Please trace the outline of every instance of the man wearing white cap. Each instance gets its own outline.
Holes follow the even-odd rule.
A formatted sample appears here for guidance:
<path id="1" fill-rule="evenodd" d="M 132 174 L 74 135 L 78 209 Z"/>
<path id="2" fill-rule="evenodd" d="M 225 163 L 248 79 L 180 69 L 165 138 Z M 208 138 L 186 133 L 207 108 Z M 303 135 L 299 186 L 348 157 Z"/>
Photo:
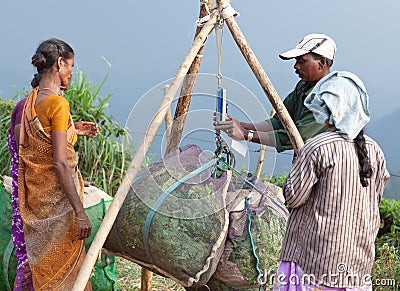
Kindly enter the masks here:
<path id="1" fill-rule="evenodd" d="M 364 133 L 364 127 L 371 120 L 368 107 L 369 99 L 364 83 L 354 74 L 344 71 L 334 71 L 319 80 L 303 103 L 312 113 L 317 123 L 325 124 L 329 130 L 309 139 L 302 148 L 288 175 L 283 187 L 283 193 L 287 205 L 291 208 L 280 258 L 274 291 L 305 290 L 342 291 L 372 291 L 371 271 L 375 255 L 375 241 L 380 225 L 379 206 L 386 182 L 389 178 L 384 155 L 378 144 Z"/>
<path id="2" fill-rule="evenodd" d="M 364 133 L 364 127 L 370 121 L 368 93 L 363 83 L 355 74 L 345 71 L 333 71 L 320 78 L 316 76 L 313 88 L 305 98 L 303 104 L 311 113 L 317 123 L 326 125 L 328 131 L 317 135 L 306 142 L 291 169 L 283 187 L 283 193 L 287 205 L 291 208 L 280 258 L 274 290 L 278 291 L 297 290 L 351 291 L 372 290 L 371 273 L 375 255 L 375 241 L 380 225 L 379 206 L 386 182 L 389 178 L 384 155 L 378 144 Z M 310 61 L 310 52 L 317 52 L 327 58 L 334 56 L 333 46 L 324 46 L 330 39 L 325 36 L 319 36 L 311 35 L 303 39 L 296 48 L 280 55 L 285 59 L 296 58 L 295 68 L 301 79 L 312 83 L 312 77 L 301 66 L 301 62 Z"/>
<path id="3" fill-rule="evenodd" d="M 292 118 L 300 134 L 304 141 L 320 133 L 327 131 L 327 127 L 323 124 L 317 123 L 310 110 L 304 106 L 304 101 L 306 97 L 311 91 L 318 81 L 330 73 L 330 67 L 332 66 L 336 51 L 336 44 L 329 36 L 322 34 L 309 34 L 298 43 L 295 48 L 279 55 L 282 60 L 296 59 L 294 67 L 296 73 L 301 80 L 297 84 L 294 90 L 285 98 L 283 102 Z M 266 120 L 258 123 L 249 123 L 241 122 L 229 116 L 226 121 L 214 122 L 215 129 L 224 131 L 233 139 L 250 141 L 275 147 L 279 153 L 285 150 L 294 149 L 285 130 L 276 113 L 270 120 Z"/>

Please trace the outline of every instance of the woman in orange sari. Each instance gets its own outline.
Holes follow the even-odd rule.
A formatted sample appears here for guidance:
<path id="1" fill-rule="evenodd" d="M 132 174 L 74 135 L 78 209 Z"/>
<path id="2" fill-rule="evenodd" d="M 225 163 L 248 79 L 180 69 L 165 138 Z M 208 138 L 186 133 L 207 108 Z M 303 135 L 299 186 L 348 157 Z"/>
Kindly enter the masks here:
<path id="1" fill-rule="evenodd" d="M 41 43 L 32 58 L 32 64 L 38 69 L 32 82 L 40 84 L 30 94 L 27 98 L 21 122 L 21 129 L 19 149 L 20 162 L 19 166 L 18 189 L 21 216 L 24 223 L 24 232 L 29 264 L 32 271 L 34 290 L 71 290 L 78 274 L 85 255 L 84 244 L 84 239 L 91 235 L 91 225 L 83 207 L 83 195 L 84 189 L 82 177 L 77 167 L 78 159 L 73 146 L 77 139 L 77 135 L 84 135 L 94 137 L 98 131 L 97 124 L 89 122 L 80 122 L 74 125 L 70 113 L 69 103 L 63 96 L 63 92 L 69 87 L 72 74 L 72 68 L 74 64 L 74 53 L 72 48 L 63 41 L 56 39 L 50 39 Z M 91 290 L 90 281 L 85 290 Z"/>

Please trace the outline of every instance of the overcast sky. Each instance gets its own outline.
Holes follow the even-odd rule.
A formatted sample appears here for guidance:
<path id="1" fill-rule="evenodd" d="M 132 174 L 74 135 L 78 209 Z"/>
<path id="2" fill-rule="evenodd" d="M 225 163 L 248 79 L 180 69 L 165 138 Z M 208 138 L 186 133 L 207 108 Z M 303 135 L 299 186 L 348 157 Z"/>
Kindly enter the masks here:
<path id="1" fill-rule="evenodd" d="M 199 10 L 199 1 L 189 0 L 159 1 L 102 1 L 85 1 L 71 0 L 67 2 L 37 0 L 39 1 L 2 1 L 0 23 L 1 46 L 0 63 L 0 95 L 4 98 L 11 96 L 14 84 L 18 87 L 29 83 L 34 73 L 30 60 L 38 44 L 45 39 L 55 37 L 65 40 L 75 49 L 76 64 L 94 83 L 98 83 L 109 72 L 109 77 L 103 91 L 103 95 L 113 94 L 110 104 L 110 111 L 122 124 L 126 120 L 131 110 L 142 96 L 154 86 L 174 76 L 192 42 Z M 400 11 L 400 2 L 396 0 L 371 1 L 351 0 L 322 1 L 318 0 L 288 1 L 243 0 L 232 2 L 232 6 L 239 12 L 238 23 L 282 99 L 292 90 L 298 79 L 293 70 L 293 61 L 283 61 L 278 58 L 278 54 L 295 46 L 302 37 L 309 33 L 326 33 L 336 41 L 338 49 L 333 69 L 350 71 L 356 74 L 363 80 L 370 95 L 370 109 L 373 119 L 384 117 L 400 107 L 397 84 L 400 61 L 396 54 L 400 47 L 398 11 Z M 226 27 L 223 43 L 222 74 L 242 84 L 257 96 L 267 112 L 271 107 L 233 41 Z M 211 35 L 206 44 L 201 72 L 215 74 L 217 69 L 215 34 Z M 102 57 L 103 55 L 112 65 L 110 70 Z M 253 103 L 248 103 L 246 110 L 251 110 Z"/>
<path id="2" fill-rule="evenodd" d="M 18 86 L 32 79 L 33 72 L 29 60 L 40 41 L 53 37 L 58 37 L 68 42 L 75 49 L 77 65 L 94 81 L 100 80 L 109 70 L 101 56 L 107 58 L 112 65 L 104 93 L 112 93 L 116 96 L 111 102 L 111 112 L 127 116 L 127 104 L 132 104 L 151 87 L 173 76 L 191 44 L 199 9 L 199 1 L 189 0 L 159 1 L 82 1 L 72 0 L 67 2 L 39 1 L 1 1 L 2 16 L 0 20 L 1 44 L 1 67 L 0 91 L 3 97 L 8 97 L 14 84 Z M 232 2 L 233 7 L 242 14 L 237 18 L 238 23 L 282 98 L 292 89 L 298 77 L 293 72 L 293 61 L 280 61 L 277 54 L 294 46 L 306 33 L 319 32 L 329 34 L 337 42 L 338 52 L 333 69 L 353 71 L 364 81 L 371 98 L 371 110 L 374 116 L 379 117 L 391 112 L 400 106 L 397 94 L 397 76 L 400 60 L 395 54 L 400 48 L 398 12 L 400 8 L 400 2 L 396 0 L 370 1 L 355 0 L 317 1 L 287 1 L 244 0 Z M 223 48 L 222 73 L 242 83 L 258 94 L 259 87 L 226 29 Z M 206 46 L 206 54 L 201 68 L 201 72 L 216 73 L 215 38 L 211 35 Z"/>

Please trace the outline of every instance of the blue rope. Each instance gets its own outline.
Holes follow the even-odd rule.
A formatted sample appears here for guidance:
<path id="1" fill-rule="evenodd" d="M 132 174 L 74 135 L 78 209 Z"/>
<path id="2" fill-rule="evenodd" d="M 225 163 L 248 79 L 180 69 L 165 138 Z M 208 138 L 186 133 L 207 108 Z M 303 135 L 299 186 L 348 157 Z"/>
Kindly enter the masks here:
<path id="1" fill-rule="evenodd" d="M 254 184 L 246 178 L 238 171 L 234 168 L 232 167 L 223 160 L 220 160 L 227 168 L 233 171 L 236 175 L 238 177 L 243 180 L 243 181 L 254 189 L 262 195 L 265 195 L 263 191 L 260 189 Z M 268 195 L 269 200 L 279 209 L 280 209 L 284 212 L 288 211 L 280 204 L 282 203 L 278 203 L 277 200 L 272 197 Z M 281 214 L 275 209 L 273 208 L 271 209 L 279 214 Z"/>
<path id="2" fill-rule="evenodd" d="M 262 279 L 263 275 L 259 267 L 259 259 L 257 255 L 254 241 L 251 230 L 251 212 L 250 212 L 248 200 L 249 200 L 248 196 L 245 196 L 245 206 L 247 211 L 248 223 L 247 228 L 248 226 L 248 232 L 250 239 L 252 250 L 253 255 L 256 260 L 256 264 L 255 267 L 258 274 L 257 278 L 259 285 L 260 283 L 259 290 L 261 291 L 263 286 L 263 284 Z"/>
<path id="3" fill-rule="evenodd" d="M 218 158 L 214 158 L 202 166 L 193 171 L 179 180 L 169 187 L 161 194 L 153 205 L 150 209 L 146 218 L 143 238 L 145 250 L 150 263 L 154 264 L 150 249 L 149 241 L 149 237 L 150 227 L 152 220 L 156 212 L 162 204 L 166 197 L 178 187 L 187 181 L 215 164 Z"/>

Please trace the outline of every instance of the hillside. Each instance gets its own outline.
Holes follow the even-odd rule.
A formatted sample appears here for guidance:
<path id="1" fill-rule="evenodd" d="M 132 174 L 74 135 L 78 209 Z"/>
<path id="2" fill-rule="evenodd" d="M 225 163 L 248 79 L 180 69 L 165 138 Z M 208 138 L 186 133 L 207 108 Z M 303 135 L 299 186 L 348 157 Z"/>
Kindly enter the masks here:
<path id="1" fill-rule="evenodd" d="M 400 124 L 400 108 L 389 115 L 371 122 L 366 126 L 366 133 L 378 142 L 385 154 L 388 169 L 391 174 L 391 177 L 385 190 L 384 195 L 387 198 L 394 198 L 400 201 L 400 156 L 397 150 L 400 142 L 399 137 L 399 133 L 396 125 Z M 392 132 L 391 127 L 396 130 Z"/>

